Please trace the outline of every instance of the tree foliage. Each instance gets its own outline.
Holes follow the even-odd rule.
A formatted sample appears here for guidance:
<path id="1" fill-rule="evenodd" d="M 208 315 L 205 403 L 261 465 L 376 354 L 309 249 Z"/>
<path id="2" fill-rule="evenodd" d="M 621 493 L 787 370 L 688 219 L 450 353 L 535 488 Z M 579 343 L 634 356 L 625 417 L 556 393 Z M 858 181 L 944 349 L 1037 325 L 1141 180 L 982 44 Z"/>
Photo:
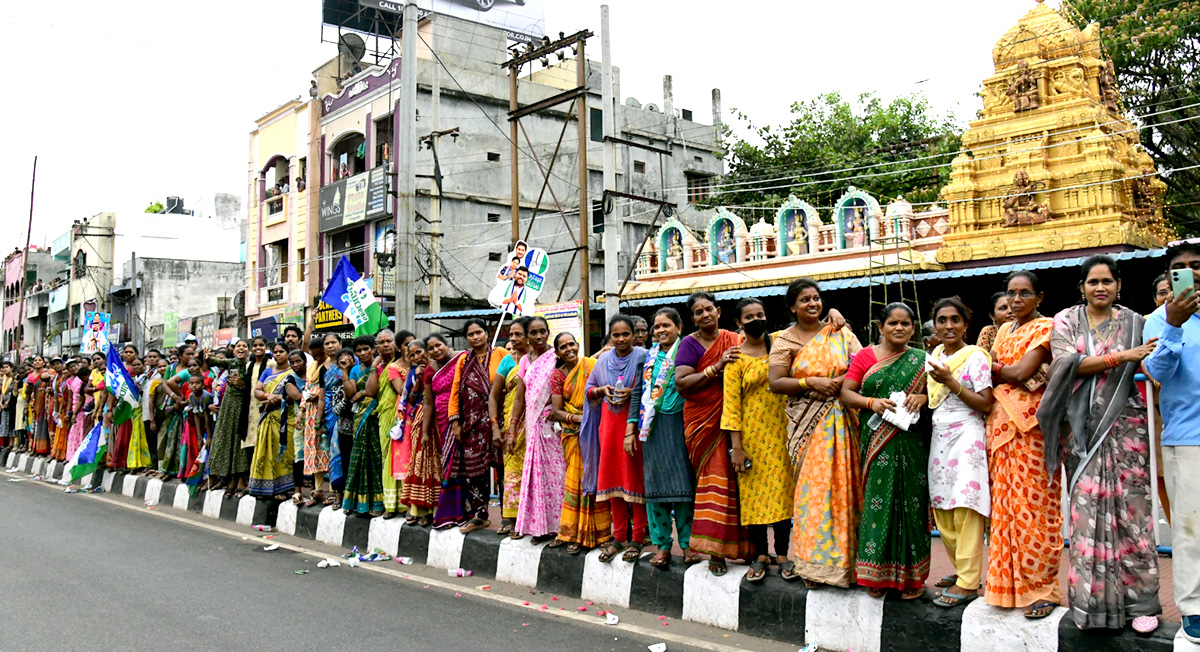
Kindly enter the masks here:
<path id="1" fill-rule="evenodd" d="M 1200 163 L 1200 111 L 1200 107 L 1182 108 L 1200 101 L 1200 0 L 1063 0 L 1062 12 L 1081 28 L 1092 22 L 1099 23 L 1105 56 L 1113 61 L 1123 102 L 1129 115 L 1141 126 L 1141 141 L 1158 166 L 1168 187 L 1164 212 L 1166 219 L 1184 233 L 1200 233 L 1200 169 L 1181 170 Z"/>
<path id="2" fill-rule="evenodd" d="M 922 94 L 897 98 L 888 103 L 869 93 L 861 95 L 853 103 L 832 91 L 807 102 L 793 102 L 790 122 L 777 128 L 755 125 L 741 111 L 735 113 L 754 136 L 753 140 L 731 138 L 729 169 L 711 203 L 735 206 L 779 206 L 792 194 L 816 206 L 830 206 L 852 184 L 887 202 L 901 195 L 910 202 L 935 201 L 940 188 L 948 182 L 951 160 L 960 147 L 961 128 L 949 113 L 938 117 Z"/>

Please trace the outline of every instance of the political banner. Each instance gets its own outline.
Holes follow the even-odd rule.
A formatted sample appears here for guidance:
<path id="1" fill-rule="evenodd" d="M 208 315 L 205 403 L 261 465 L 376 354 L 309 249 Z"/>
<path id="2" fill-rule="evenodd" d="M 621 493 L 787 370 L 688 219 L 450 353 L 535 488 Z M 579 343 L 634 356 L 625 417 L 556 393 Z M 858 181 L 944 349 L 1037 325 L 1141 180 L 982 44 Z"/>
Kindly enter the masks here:
<path id="1" fill-rule="evenodd" d="M 539 248 L 531 248 L 523 241 L 518 241 L 513 250 L 505 258 L 496 275 L 496 284 L 488 296 L 489 304 L 504 313 L 516 316 L 532 315 L 536 300 L 543 287 L 548 267 L 548 257 L 545 251 Z"/>
<path id="2" fill-rule="evenodd" d="M 536 307 L 534 314 L 545 319 L 549 330 L 548 342 L 552 342 L 559 333 L 566 332 L 570 333 L 576 338 L 577 342 L 583 342 L 583 309 L 581 301 L 576 300 L 561 303 L 542 305 Z"/>

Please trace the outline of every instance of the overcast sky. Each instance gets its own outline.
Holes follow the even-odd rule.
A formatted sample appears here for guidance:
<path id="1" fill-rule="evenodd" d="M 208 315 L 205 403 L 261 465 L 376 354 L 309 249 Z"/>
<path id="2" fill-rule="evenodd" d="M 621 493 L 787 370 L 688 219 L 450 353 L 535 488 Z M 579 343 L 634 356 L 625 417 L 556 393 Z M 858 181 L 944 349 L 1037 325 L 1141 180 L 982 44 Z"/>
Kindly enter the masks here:
<path id="1" fill-rule="evenodd" d="M 245 196 L 249 133 L 254 119 L 306 91 L 313 69 L 332 55 L 332 46 L 320 43 L 320 0 L 208 0 L 201 2 L 58 0 L 54 2 L 3 2 L 0 12 L 7 34 L 0 42 L 0 56 L 8 63 L 10 96 L 3 113 L 7 132 L 0 164 L 0 253 L 24 244 L 33 156 L 39 156 L 32 243 L 49 243 L 77 219 L 104 211 L 141 211 L 151 201 L 175 194 L 189 199 L 222 191 Z M 922 0 L 911 4 L 882 0 L 845 2 L 610 0 L 613 63 L 621 68 L 623 96 L 661 104 L 663 74 L 673 75 L 676 107 L 692 109 L 698 121 L 709 121 L 711 88 L 720 87 L 726 112 L 736 107 L 762 124 L 787 122 L 789 105 L 835 89 L 850 97 L 871 90 L 886 98 L 922 91 L 939 111 L 953 111 L 964 124 L 980 106 L 973 94 L 991 70 L 991 48 L 1004 31 L 1035 4 L 1034 0 Z M 571 32 L 586 27 L 599 34 L 600 3 L 593 0 L 545 0 L 548 33 Z M 589 44 L 589 54 L 599 60 L 599 38 Z"/>

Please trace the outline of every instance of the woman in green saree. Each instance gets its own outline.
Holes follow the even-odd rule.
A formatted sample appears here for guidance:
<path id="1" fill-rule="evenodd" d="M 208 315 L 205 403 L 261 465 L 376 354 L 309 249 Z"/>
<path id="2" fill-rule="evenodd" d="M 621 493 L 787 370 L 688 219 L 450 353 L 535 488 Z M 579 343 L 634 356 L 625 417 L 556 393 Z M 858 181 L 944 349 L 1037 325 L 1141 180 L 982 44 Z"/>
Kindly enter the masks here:
<path id="1" fill-rule="evenodd" d="M 299 492 L 293 477 L 294 453 L 292 438 L 301 395 L 297 380 L 304 371 L 305 358 L 298 350 L 289 360 L 289 352 L 283 343 L 275 343 L 272 352 L 276 365 L 263 371 L 255 388 L 255 394 L 262 406 L 257 442 L 250 468 L 249 491 L 251 495 L 264 498 L 274 497 L 278 500 L 284 500 Z"/>
<path id="2" fill-rule="evenodd" d="M 872 597 L 882 597 L 887 589 L 900 590 L 904 599 L 920 598 L 930 568 L 930 543 L 927 470 L 930 420 L 927 415 L 918 415 L 927 403 L 924 351 L 907 346 L 914 333 L 915 314 L 905 303 L 893 303 L 885 306 L 880 319 L 882 335 L 880 344 L 860 350 L 850 365 L 841 392 L 842 403 L 848 408 L 874 412 L 880 419 L 863 412 L 859 419 L 861 456 L 863 463 L 863 507 L 858 536 L 856 583 L 867 588 Z M 898 405 L 890 399 L 897 391 L 905 396 L 902 407 L 919 418 L 905 430 L 882 417 L 890 410 L 894 416 Z"/>

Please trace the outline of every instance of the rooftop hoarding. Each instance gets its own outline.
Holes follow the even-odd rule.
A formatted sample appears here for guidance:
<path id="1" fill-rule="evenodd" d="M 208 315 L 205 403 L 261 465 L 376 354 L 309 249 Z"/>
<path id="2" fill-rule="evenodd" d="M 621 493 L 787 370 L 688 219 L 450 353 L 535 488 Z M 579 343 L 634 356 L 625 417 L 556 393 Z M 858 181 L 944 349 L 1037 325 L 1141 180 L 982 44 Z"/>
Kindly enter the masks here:
<path id="1" fill-rule="evenodd" d="M 416 4 L 420 10 L 451 16 L 465 20 L 502 29 L 508 33 L 510 39 L 527 42 L 542 38 L 546 34 L 544 0 L 416 0 Z M 398 14 L 403 12 L 404 0 L 358 0 L 358 4 L 363 7 Z"/>
<path id="2" fill-rule="evenodd" d="M 369 220 L 374 220 L 387 215 L 389 202 L 387 194 L 388 184 L 386 166 L 379 166 L 373 169 L 343 180 L 334 182 L 322 187 L 319 194 L 319 230 L 324 233 Z"/>

